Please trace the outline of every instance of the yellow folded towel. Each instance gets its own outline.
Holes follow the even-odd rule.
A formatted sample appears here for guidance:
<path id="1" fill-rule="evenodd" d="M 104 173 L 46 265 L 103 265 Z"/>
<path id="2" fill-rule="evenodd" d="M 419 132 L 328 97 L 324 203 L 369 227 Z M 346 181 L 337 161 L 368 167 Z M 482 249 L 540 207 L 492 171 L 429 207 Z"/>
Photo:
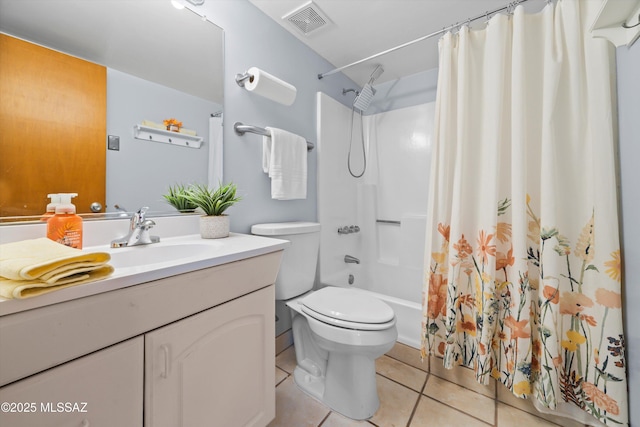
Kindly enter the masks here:
<path id="1" fill-rule="evenodd" d="M 65 277 L 76 274 L 78 268 L 86 269 L 91 268 L 97 268 L 107 263 L 110 259 L 110 255 L 105 252 L 86 252 L 57 243 L 47 238 L 41 238 L 4 244 L 0 245 L 0 276 L 14 280 L 46 280 L 50 285 Z"/>
<path id="2" fill-rule="evenodd" d="M 80 272 L 57 281 L 54 285 L 38 280 L 13 280 L 0 277 L 0 296 L 9 299 L 22 299 L 39 295 L 61 289 L 100 280 L 111 274 L 115 270 L 109 264 L 85 273 Z"/>

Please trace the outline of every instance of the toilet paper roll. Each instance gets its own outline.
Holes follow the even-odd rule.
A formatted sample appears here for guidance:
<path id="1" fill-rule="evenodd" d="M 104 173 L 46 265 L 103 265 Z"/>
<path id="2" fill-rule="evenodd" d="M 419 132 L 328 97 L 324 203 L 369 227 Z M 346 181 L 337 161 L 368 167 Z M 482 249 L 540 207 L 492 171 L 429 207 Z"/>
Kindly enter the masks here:
<path id="1" fill-rule="evenodd" d="M 252 77 L 246 81 L 244 86 L 247 90 L 287 106 L 293 104 L 295 99 L 297 90 L 294 86 L 266 72 L 255 67 L 251 67 L 247 72 Z"/>

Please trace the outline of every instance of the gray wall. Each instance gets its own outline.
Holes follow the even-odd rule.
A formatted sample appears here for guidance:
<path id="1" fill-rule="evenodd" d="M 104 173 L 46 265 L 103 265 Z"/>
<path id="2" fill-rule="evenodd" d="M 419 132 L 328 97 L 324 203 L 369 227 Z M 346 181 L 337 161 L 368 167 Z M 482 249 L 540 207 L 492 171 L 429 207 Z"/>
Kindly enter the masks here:
<path id="1" fill-rule="evenodd" d="M 317 221 L 316 180 L 316 150 L 310 151 L 308 158 L 308 184 L 306 200 L 279 201 L 270 198 L 270 179 L 261 171 L 262 137 L 254 134 L 236 135 L 232 127 L 238 121 L 251 125 L 279 127 L 298 134 L 313 142 L 316 140 L 316 92 L 321 91 L 348 106 L 353 99 L 352 93 L 343 97 L 342 88 L 357 88 L 355 83 L 340 73 L 318 80 L 317 75 L 344 64 L 330 64 L 311 50 L 246 0 L 216 0 L 204 4 L 200 10 L 225 31 L 224 168 L 224 181 L 236 183 L 244 201 L 229 209 L 232 231 L 245 233 L 250 231 L 250 226 L 255 223 L 297 220 Z M 379 93 L 374 100 L 368 114 L 434 101 L 437 71 L 433 70 L 377 86 Z M 293 106 L 284 106 L 251 93 L 239 87 L 234 80 L 236 73 L 242 73 L 252 66 L 260 68 L 296 86 L 297 96 Z"/>
<path id="2" fill-rule="evenodd" d="M 113 205 L 117 204 L 129 211 L 134 211 L 143 206 L 148 206 L 151 211 L 175 211 L 172 207 L 165 203 L 162 195 L 166 193 L 168 186 L 178 183 L 207 183 L 207 176 L 209 141 L 209 119 L 210 115 L 223 109 L 220 105 L 113 69 L 107 69 L 107 134 L 120 137 L 120 151 L 107 150 L 107 178 L 106 203 L 107 212 L 115 211 Z M 137 139 L 133 138 L 133 127 L 146 119 L 157 123 L 172 117 L 182 121 L 184 127 L 195 131 L 205 139 L 201 148 L 196 149 Z"/>
<path id="3" fill-rule="evenodd" d="M 224 137 L 224 181 L 236 183 L 243 201 L 229 209 L 232 231 L 247 233 L 253 223 L 287 221 L 294 220 L 317 221 L 316 182 L 316 148 L 308 154 L 308 187 L 306 200 L 277 201 L 270 198 L 270 180 L 261 170 L 262 137 L 254 134 L 236 135 L 233 130 L 233 124 L 238 121 L 262 127 L 270 126 L 285 129 L 300 135 L 314 143 L 316 139 L 316 91 L 322 91 L 337 99 L 345 98 L 341 92 L 343 87 L 353 87 L 354 83 L 340 73 L 320 80 L 316 76 L 335 67 L 311 51 L 302 43 L 248 2 L 244 0 L 218 0 L 205 2 L 202 8 L 208 17 L 225 30 Z M 236 84 L 234 78 L 237 73 L 242 73 L 252 66 L 256 66 L 296 86 L 298 94 L 293 105 L 285 106 L 248 92 Z"/>
<path id="4" fill-rule="evenodd" d="M 640 180 L 640 169 L 637 165 L 640 161 L 640 40 L 630 48 L 623 47 L 617 48 L 617 74 L 618 96 L 621 203 L 623 259 L 624 270 L 623 281 L 623 289 L 626 340 L 627 344 L 627 361 L 629 386 L 630 426 L 640 426 L 640 367 L 640 295 L 640 191 L 638 187 Z"/>

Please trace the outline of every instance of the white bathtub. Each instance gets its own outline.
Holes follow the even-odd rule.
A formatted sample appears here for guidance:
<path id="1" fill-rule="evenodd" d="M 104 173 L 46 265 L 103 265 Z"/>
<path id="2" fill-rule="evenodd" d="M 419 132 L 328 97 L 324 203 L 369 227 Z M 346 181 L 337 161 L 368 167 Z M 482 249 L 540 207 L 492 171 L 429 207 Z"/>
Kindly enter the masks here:
<path id="1" fill-rule="evenodd" d="M 365 290 L 369 294 L 384 301 L 393 309 L 396 315 L 397 323 L 398 337 L 397 341 L 420 350 L 421 344 L 421 337 L 422 311 L 421 304 Z"/>

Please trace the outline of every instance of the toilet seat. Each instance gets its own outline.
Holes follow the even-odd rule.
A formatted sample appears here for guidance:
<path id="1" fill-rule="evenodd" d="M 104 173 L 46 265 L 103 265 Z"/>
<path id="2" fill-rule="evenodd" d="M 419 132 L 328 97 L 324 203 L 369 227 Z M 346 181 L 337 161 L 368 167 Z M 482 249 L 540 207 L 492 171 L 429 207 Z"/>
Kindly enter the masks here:
<path id="1" fill-rule="evenodd" d="M 304 313 L 319 321 L 330 325 L 348 329 L 367 331 L 374 331 L 387 329 L 395 325 L 395 318 L 389 322 L 381 323 L 362 323 L 345 321 L 326 316 L 314 311 L 303 305 L 302 308 L 303 313 Z"/>
<path id="2" fill-rule="evenodd" d="M 359 330 L 366 330 L 370 331 L 387 329 L 395 325 L 395 314 L 389 306 L 378 299 L 351 289 L 335 287 L 326 287 L 308 295 L 298 301 L 304 313 L 322 322 L 338 327 Z"/>

